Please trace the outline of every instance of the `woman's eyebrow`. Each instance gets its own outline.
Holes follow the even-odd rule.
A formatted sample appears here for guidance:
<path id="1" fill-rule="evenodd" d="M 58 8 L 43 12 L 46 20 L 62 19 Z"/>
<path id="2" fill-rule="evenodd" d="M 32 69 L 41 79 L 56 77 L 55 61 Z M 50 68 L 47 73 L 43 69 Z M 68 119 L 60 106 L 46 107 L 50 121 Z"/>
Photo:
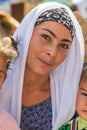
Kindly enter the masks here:
<path id="1" fill-rule="evenodd" d="M 79 89 L 87 92 L 87 90 L 83 88 L 81 88 Z"/>
<path id="2" fill-rule="evenodd" d="M 53 37 L 57 38 L 57 35 L 56 37 L 55 33 L 48 29 L 43 28 L 42 30 L 45 30 L 49 32 Z"/>
<path id="3" fill-rule="evenodd" d="M 49 32 L 53 37 L 57 38 L 56 34 L 50 30 L 45 28 L 41 29 L 44 30 L 45 30 Z M 72 41 L 68 39 L 65 39 L 65 38 L 60 41 L 64 42 L 68 42 L 72 43 Z"/>
<path id="4" fill-rule="evenodd" d="M 68 42 L 72 43 L 72 41 L 68 39 L 63 39 L 60 41 L 64 42 Z"/>

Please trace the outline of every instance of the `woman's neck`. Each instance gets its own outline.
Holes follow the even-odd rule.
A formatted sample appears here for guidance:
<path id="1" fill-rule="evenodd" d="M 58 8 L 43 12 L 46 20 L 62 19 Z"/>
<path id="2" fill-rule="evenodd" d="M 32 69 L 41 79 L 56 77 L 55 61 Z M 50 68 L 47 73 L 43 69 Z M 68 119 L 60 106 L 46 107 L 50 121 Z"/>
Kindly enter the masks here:
<path id="1" fill-rule="evenodd" d="M 49 76 L 44 76 L 38 75 L 34 73 L 31 71 L 29 70 L 31 69 L 27 69 L 25 70 L 24 83 L 22 97 L 22 104 L 25 106 L 31 106 L 39 103 L 43 101 L 49 97 L 50 97 L 51 94 L 50 89 L 50 83 Z"/>
<path id="2" fill-rule="evenodd" d="M 37 89 L 46 90 L 44 89 L 49 89 L 50 79 L 49 81 L 49 76 L 48 75 L 42 76 L 37 74 L 33 72 L 29 69 L 27 69 L 25 70 L 24 83 L 24 87 L 26 87 L 31 90 L 35 89 L 33 90 Z"/>

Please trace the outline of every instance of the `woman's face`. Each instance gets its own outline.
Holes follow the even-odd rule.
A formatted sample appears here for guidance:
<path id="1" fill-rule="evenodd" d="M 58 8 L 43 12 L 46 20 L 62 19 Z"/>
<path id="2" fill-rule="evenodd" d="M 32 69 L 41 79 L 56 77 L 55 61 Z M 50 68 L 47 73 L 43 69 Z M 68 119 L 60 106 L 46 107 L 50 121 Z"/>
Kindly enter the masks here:
<path id="1" fill-rule="evenodd" d="M 42 24 L 36 26 L 33 32 L 33 34 L 31 38 L 29 49 L 29 51 L 27 59 L 27 64 L 32 71 L 41 75 L 47 75 L 60 64 L 63 62 L 67 55 L 70 47 L 72 43 L 72 38 L 71 34 L 67 28 L 63 25 L 57 22 L 49 21 L 48 21 L 41 23 Z"/>
<path id="2" fill-rule="evenodd" d="M 78 91 L 76 103 L 76 110 L 80 117 L 87 121 L 87 80 L 82 80 Z"/>

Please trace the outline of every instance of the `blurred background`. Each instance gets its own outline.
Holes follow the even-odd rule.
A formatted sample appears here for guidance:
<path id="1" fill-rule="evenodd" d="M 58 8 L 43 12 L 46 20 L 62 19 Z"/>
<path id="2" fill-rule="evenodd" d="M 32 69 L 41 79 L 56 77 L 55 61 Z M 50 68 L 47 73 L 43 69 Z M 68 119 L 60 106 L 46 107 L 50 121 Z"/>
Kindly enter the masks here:
<path id="1" fill-rule="evenodd" d="M 20 22 L 25 15 L 35 6 L 40 3 L 51 1 L 55 1 L 61 3 L 62 3 L 70 7 L 73 11 L 78 10 L 82 15 L 83 16 L 86 18 L 87 18 L 87 0 L 0 0 L 0 11 L 5 11 L 15 18 L 17 20 Z"/>

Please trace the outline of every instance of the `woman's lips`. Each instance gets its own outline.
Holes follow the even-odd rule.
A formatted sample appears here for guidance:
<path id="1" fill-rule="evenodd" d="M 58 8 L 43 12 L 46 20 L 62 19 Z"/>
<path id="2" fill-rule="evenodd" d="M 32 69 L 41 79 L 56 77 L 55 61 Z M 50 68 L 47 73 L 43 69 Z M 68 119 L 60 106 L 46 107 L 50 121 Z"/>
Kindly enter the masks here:
<path id="1" fill-rule="evenodd" d="M 48 66 L 53 66 L 53 64 L 46 61 L 40 58 L 38 58 L 40 61 L 41 62 L 45 65 Z"/>

